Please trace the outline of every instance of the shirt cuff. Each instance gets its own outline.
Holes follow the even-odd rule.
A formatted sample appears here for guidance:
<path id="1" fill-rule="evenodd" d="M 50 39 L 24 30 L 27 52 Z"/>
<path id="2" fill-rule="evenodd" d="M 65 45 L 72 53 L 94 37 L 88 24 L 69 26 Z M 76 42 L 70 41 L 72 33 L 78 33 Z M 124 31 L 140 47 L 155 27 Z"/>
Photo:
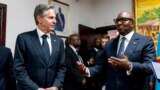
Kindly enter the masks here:
<path id="1" fill-rule="evenodd" d="M 131 69 L 126 71 L 127 75 L 131 75 L 131 72 L 133 68 L 133 66 L 131 62 L 129 62 L 130 64 L 129 68 Z"/>

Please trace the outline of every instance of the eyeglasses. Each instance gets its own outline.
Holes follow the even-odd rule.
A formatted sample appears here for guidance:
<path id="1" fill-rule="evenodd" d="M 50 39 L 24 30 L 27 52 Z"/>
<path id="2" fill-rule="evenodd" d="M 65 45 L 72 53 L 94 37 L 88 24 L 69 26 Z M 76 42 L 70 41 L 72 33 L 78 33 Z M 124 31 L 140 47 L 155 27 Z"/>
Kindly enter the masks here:
<path id="1" fill-rule="evenodd" d="M 115 24 L 116 23 L 120 22 L 124 22 L 123 23 L 130 20 L 132 21 L 134 19 L 128 18 L 117 18 L 119 19 L 114 19 Z"/>

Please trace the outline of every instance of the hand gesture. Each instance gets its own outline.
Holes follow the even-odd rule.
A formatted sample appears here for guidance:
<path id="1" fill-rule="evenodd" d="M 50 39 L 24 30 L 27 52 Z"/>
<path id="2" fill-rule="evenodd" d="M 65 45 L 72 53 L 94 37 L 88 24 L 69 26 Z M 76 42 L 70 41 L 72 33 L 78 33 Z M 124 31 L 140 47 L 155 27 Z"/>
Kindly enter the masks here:
<path id="1" fill-rule="evenodd" d="M 117 68 L 128 70 L 130 70 L 131 66 L 130 68 L 131 64 L 132 63 L 128 60 L 127 56 L 124 55 L 124 53 L 121 54 L 122 58 L 123 59 L 115 58 L 117 57 L 112 57 L 112 56 L 108 59 L 110 64 Z"/>
<path id="2" fill-rule="evenodd" d="M 77 61 L 77 65 L 78 69 L 82 74 L 87 75 L 86 69 L 87 67 L 83 64 L 81 62 Z"/>

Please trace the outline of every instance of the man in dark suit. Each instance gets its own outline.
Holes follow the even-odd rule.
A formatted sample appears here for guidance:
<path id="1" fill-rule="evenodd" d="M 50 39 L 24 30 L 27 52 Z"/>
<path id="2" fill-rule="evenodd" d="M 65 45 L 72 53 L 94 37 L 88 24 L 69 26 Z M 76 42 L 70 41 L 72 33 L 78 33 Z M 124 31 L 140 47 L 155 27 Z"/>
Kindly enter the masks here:
<path id="1" fill-rule="evenodd" d="M 143 88 L 145 81 L 145 77 L 150 74 L 152 74 L 152 71 L 150 67 L 149 68 L 149 63 L 156 60 L 156 54 L 154 46 L 154 44 L 151 38 L 147 37 L 137 34 L 134 30 L 134 26 L 135 24 L 133 14 L 128 12 L 120 12 L 115 20 L 115 24 L 116 24 L 119 35 L 118 37 L 109 41 L 106 45 L 103 52 L 102 57 L 100 57 L 101 62 L 94 67 L 89 69 L 87 68 L 82 64 L 78 62 L 79 68 L 80 71 L 85 73 L 92 77 L 93 76 L 98 73 L 102 70 L 102 64 L 105 63 L 107 73 L 106 78 L 106 90 L 143 90 Z"/>
<path id="2" fill-rule="evenodd" d="M 17 81 L 18 90 L 58 90 L 58 88 L 61 88 L 64 81 L 65 71 L 66 71 L 64 59 L 65 59 L 64 45 L 63 41 L 59 37 L 54 34 L 50 34 L 49 31 L 54 30 L 55 22 L 56 24 L 55 15 L 55 11 L 53 10 L 53 6 L 43 5 L 45 4 L 40 4 L 38 5 L 37 5 L 34 12 L 34 16 L 37 27 L 34 31 L 31 31 L 20 34 L 17 38 L 15 51 L 14 64 L 14 70 Z"/>
<path id="3" fill-rule="evenodd" d="M 67 42 L 68 40 L 68 45 L 66 47 L 65 52 L 66 56 L 65 60 L 66 58 L 66 63 L 67 69 L 64 82 L 64 86 L 63 90 L 85 90 L 86 80 L 84 75 L 78 70 L 76 62 L 79 61 L 83 63 L 83 60 L 82 59 L 77 52 L 80 46 L 80 42 L 81 44 L 79 36 L 77 34 L 73 34 L 69 36 Z"/>
<path id="4" fill-rule="evenodd" d="M 97 52 L 102 49 L 101 43 L 101 39 L 99 38 L 95 38 L 93 42 L 92 48 L 89 50 L 89 52 L 87 60 L 87 65 L 85 65 L 89 67 L 94 66 Z"/>
<path id="5" fill-rule="evenodd" d="M 13 59 L 12 55 L 11 50 L 0 45 L 0 63 L 1 61 L 0 65 L 1 63 L 0 68 L 0 90 L 16 90 L 16 80 L 13 74 Z"/>

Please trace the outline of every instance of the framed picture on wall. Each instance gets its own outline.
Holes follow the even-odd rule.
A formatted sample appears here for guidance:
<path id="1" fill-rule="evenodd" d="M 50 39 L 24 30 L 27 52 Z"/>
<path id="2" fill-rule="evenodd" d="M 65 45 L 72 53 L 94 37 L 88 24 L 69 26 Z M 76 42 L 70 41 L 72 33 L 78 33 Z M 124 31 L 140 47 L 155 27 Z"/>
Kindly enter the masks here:
<path id="1" fill-rule="evenodd" d="M 53 5 L 56 13 L 56 20 L 57 22 L 55 26 L 55 29 L 54 29 L 57 35 L 62 36 L 68 36 L 69 34 L 69 4 L 64 3 L 56 0 L 50 0 L 48 1 L 49 5 Z"/>
<path id="2" fill-rule="evenodd" d="M 156 49 L 157 48 L 158 40 L 157 41 L 159 30 L 160 32 L 160 4 L 159 0 L 133 0 L 134 2 L 135 17 L 136 21 L 136 30 L 137 32 L 146 36 L 148 36 L 152 38 L 155 44 Z"/>
<path id="3" fill-rule="evenodd" d="M 6 32 L 6 15 L 7 9 L 7 5 L 0 3 L 0 45 L 1 45 L 5 46 L 5 42 Z"/>

